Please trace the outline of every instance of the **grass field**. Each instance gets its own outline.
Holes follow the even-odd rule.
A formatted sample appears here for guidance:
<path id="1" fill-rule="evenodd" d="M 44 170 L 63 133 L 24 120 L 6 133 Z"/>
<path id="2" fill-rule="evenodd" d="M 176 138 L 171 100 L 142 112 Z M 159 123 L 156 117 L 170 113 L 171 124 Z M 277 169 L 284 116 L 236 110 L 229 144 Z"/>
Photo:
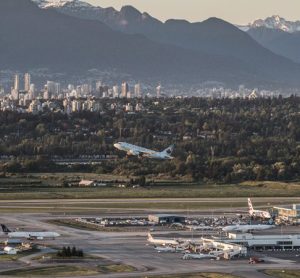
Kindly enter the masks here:
<path id="1" fill-rule="evenodd" d="M 52 277 L 61 276 L 86 276 L 99 274 L 99 272 L 95 269 L 90 269 L 85 267 L 77 266 L 71 266 L 68 265 L 64 266 L 58 266 L 40 267 L 36 268 L 20 269 L 2 272 L 0 275 L 15 276 L 22 277 L 43 276 L 49 276 L 50 272 Z"/>
<path id="2" fill-rule="evenodd" d="M 180 274 L 172 275 L 154 276 L 149 276 L 149 278 L 239 278 L 239 277 L 228 274 L 216 273 L 197 273 L 193 274 Z"/>
<path id="3" fill-rule="evenodd" d="M 72 182 L 84 179 L 108 181 L 109 186 L 111 180 L 115 184 L 121 184 L 129 179 L 129 177 L 109 175 L 101 175 L 85 173 L 44 173 L 38 174 L 34 174 L 18 174 L 0 179 L 0 200 L 63 199 L 109 199 L 113 198 L 117 199 L 136 198 L 212 198 L 245 197 L 300 197 L 300 182 L 287 183 L 281 182 L 245 182 L 238 184 L 212 184 L 198 183 L 181 180 L 162 180 L 156 179 L 151 187 L 137 188 L 120 188 L 111 186 L 105 187 L 80 188 L 78 187 L 62 187 L 64 181 Z M 162 203 L 160 208 L 168 208 L 168 205 L 163 206 Z M 192 204 L 190 208 L 195 208 Z M 182 209 L 187 209 L 187 207 L 182 207 Z"/>
<path id="4" fill-rule="evenodd" d="M 98 266 L 98 270 L 99 272 L 104 274 L 115 273 L 133 272 L 136 270 L 134 267 L 127 265 L 117 264 L 114 264 L 110 265 Z"/>
<path id="5" fill-rule="evenodd" d="M 41 251 L 40 250 L 34 249 L 30 250 L 29 250 L 17 253 L 16 255 L 7 255 L 5 254 L 0 256 L 0 262 L 11 261 L 16 261 L 21 258 L 25 256 L 28 256 L 33 254 L 37 254 Z"/>
<path id="6" fill-rule="evenodd" d="M 94 266 L 87 267 L 89 266 L 80 266 L 68 265 L 52 266 L 31 268 L 11 270 L 9 271 L 1 272 L 0 275 L 23 277 L 45 276 L 49 277 L 49 274 L 51 274 L 51 277 L 55 277 L 74 276 L 72 277 L 81 276 L 88 276 L 101 274 L 118 273 L 132 272 L 136 270 L 134 267 L 126 265 L 118 264 L 112 264 L 108 265 Z"/>
<path id="7" fill-rule="evenodd" d="M 70 188 L 46 186 L 41 187 L 31 186 L 32 187 L 14 185 L 7 187 L 0 187 L 0 200 L 11 200 L 42 199 L 58 199 L 99 198 L 103 199 L 116 198 L 194 198 L 250 197 L 300 197 L 300 183 L 285 184 L 273 182 L 271 183 L 245 183 L 233 185 L 198 184 L 190 183 L 160 185 L 144 188 L 118 188 L 114 187 L 96 188 L 80 188 L 76 187 Z"/>
<path id="8" fill-rule="evenodd" d="M 287 270 L 265 270 L 264 273 L 268 275 L 270 275 L 270 277 L 279 278 L 300 278 L 300 270 L 291 270 L 285 269 Z"/>

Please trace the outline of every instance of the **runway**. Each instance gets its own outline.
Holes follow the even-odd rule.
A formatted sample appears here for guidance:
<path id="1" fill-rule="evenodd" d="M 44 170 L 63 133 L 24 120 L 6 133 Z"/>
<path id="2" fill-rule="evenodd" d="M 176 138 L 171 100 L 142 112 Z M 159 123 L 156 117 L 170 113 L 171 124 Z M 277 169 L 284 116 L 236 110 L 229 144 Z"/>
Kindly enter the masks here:
<path id="1" fill-rule="evenodd" d="M 123 211 L 140 213 L 141 212 L 159 212 L 163 210 L 166 212 L 172 212 L 188 214 L 188 213 L 193 214 L 205 211 L 208 213 L 220 212 L 220 211 L 225 213 L 234 211 L 239 212 L 247 212 L 247 198 L 238 198 L 166 198 L 120 199 L 57 199 L 23 200 L 0 200 L 0 212 L 6 213 L 7 212 L 16 213 L 25 212 L 32 213 L 37 212 L 68 213 L 97 214 L 99 211 L 104 212 Z M 252 198 L 256 208 L 267 207 L 271 207 L 274 205 L 282 205 L 300 202 L 300 198 L 294 197 L 287 198 L 287 197 L 264 197 L 260 198 Z"/>

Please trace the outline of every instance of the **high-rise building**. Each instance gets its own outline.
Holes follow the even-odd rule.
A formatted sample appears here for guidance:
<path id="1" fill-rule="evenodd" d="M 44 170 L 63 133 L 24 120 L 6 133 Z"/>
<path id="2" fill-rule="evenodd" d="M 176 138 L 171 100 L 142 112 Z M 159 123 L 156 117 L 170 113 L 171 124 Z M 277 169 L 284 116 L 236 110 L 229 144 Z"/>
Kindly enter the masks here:
<path id="1" fill-rule="evenodd" d="M 78 100 L 73 100 L 72 103 L 72 112 L 77 112 L 81 111 L 81 106 L 82 106 L 80 101 Z"/>
<path id="2" fill-rule="evenodd" d="M 161 85 L 158 85 L 156 89 L 156 94 L 157 98 L 160 98 L 161 96 Z"/>
<path id="3" fill-rule="evenodd" d="M 29 100 L 34 100 L 36 98 L 35 91 L 35 85 L 34 84 L 30 84 L 30 88 L 27 95 L 28 95 Z"/>
<path id="4" fill-rule="evenodd" d="M 20 89 L 19 75 L 17 73 L 14 78 L 14 88 L 13 86 L 14 90 L 19 91 Z"/>
<path id="5" fill-rule="evenodd" d="M 100 92 L 100 88 L 102 87 L 102 82 L 100 81 L 96 81 L 96 91 Z"/>
<path id="6" fill-rule="evenodd" d="M 128 91 L 127 93 L 127 97 L 128 99 L 133 98 L 133 96 L 132 92 Z"/>
<path id="7" fill-rule="evenodd" d="M 29 92 L 30 90 L 31 79 L 31 75 L 29 73 L 25 73 L 24 78 L 24 91 Z"/>
<path id="8" fill-rule="evenodd" d="M 124 82 L 122 83 L 121 96 L 121 97 L 126 98 L 127 96 L 128 91 L 129 93 L 129 87 L 128 83 Z"/>
<path id="9" fill-rule="evenodd" d="M 69 84 L 68 87 L 68 91 L 71 92 L 75 89 L 74 85 L 73 84 Z"/>
<path id="10" fill-rule="evenodd" d="M 119 96 L 119 86 L 115 85 L 117 86 L 113 86 L 113 98 L 118 98 Z"/>
<path id="11" fill-rule="evenodd" d="M 136 98 L 141 98 L 142 96 L 141 91 L 141 87 L 140 83 L 139 83 L 135 85 L 134 89 L 134 93 Z"/>
<path id="12" fill-rule="evenodd" d="M 91 94 L 92 90 L 92 86 L 89 84 L 82 84 L 81 89 L 82 87 L 82 92 L 84 95 L 88 95 Z"/>
<path id="13" fill-rule="evenodd" d="M 58 93 L 59 95 L 61 90 L 60 87 L 60 83 L 58 83 L 51 81 L 47 81 L 46 88 L 47 86 L 47 91 L 49 95 L 49 99 L 50 98 L 58 96 Z"/>
<path id="14" fill-rule="evenodd" d="M 47 81 L 47 86 L 46 84 L 47 88 L 48 96 L 50 99 L 51 95 L 55 94 L 55 88 L 56 90 L 55 83 L 56 82 L 51 81 Z"/>
<path id="15" fill-rule="evenodd" d="M 82 87 L 81 86 L 77 86 L 76 88 L 76 92 L 75 97 L 78 98 L 82 97 Z"/>
<path id="16" fill-rule="evenodd" d="M 29 92 L 30 92 L 34 94 L 35 94 L 35 84 L 32 83 L 31 85 L 30 83 L 30 87 Z"/>
<path id="17" fill-rule="evenodd" d="M 18 100 L 19 98 L 19 91 L 13 88 L 12 87 L 11 94 L 11 99 L 14 100 Z"/>
<path id="18" fill-rule="evenodd" d="M 45 100 L 49 100 L 51 96 L 50 95 L 50 94 L 48 90 L 45 90 L 43 95 L 43 99 Z"/>

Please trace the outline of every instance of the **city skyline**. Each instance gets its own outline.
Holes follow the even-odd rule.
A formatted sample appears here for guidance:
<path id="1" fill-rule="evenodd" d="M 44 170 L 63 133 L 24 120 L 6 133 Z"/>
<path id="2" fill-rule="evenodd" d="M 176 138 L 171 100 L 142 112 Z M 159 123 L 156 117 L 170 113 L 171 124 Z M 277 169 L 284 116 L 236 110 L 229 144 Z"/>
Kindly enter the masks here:
<path id="1" fill-rule="evenodd" d="M 266 0 L 262 1 L 256 0 L 251 1 L 241 0 L 228 0 L 224 1 L 216 0 L 187 0 L 183 5 L 181 0 L 166 0 L 162 1 L 156 0 L 149 1 L 145 0 L 85 0 L 85 1 L 97 6 L 106 7 L 113 7 L 119 10 L 123 5 L 131 5 L 143 12 L 147 12 L 153 16 L 163 21 L 172 18 L 181 19 L 185 19 L 193 22 L 198 21 L 202 21 L 210 17 L 217 17 L 235 24 L 247 24 L 259 18 L 265 18 L 274 15 L 279 15 L 289 20 L 300 20 L 299 9 L 300 11 L 300 2 L 297 0 L 289 0 L 285 1 L 275 0 Z"/>

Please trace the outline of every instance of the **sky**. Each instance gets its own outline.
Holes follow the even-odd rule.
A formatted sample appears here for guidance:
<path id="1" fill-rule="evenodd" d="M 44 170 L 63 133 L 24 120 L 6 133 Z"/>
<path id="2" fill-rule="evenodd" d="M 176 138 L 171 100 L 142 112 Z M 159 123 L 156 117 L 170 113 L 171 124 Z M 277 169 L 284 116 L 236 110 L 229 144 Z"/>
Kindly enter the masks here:
<path id="1" fill-rule="evenodd" d="M 147 12 L 153 16 L 163 21 L 171 18 L 182 19 L 186 19 L 193 22 L 205 20 L 210 17 L 218 17 L 235 24 L 247 24 L 259 18 L 265 18 L 274 15 L 279 15 L 289 20 L 300 20 L 300 0 L 85 0 L 85 1 L 97 6 L 106 7 L 113 7 L 119 10 L 123 5 L 132 5 L 143 12 Z"/>

